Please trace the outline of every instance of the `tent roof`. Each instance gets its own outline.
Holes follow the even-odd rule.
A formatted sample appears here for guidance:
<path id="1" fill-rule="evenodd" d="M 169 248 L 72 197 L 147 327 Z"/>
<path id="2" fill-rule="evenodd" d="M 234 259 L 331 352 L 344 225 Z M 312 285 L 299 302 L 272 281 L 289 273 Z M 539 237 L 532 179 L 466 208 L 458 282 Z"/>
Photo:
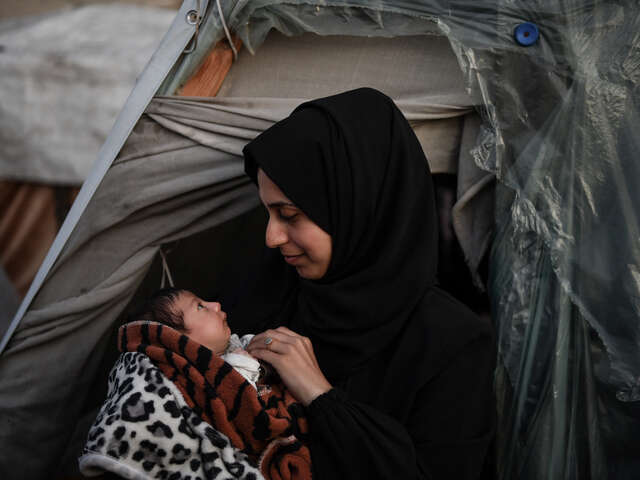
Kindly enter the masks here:
<path id="1" fill-rule="evenodd" d="M 0 353 L 3 352 L 10 338 L 45 279 L 102 179 L 151 99 L 195 33 L 195 26 L 186 21 L 187 13 L 197 8 L 199 4 L 203 10 L 207 8 L 208 0 L 186 0 L 179 10 L 171 26 L 139 78 L 117 118 L 115 123 L 100 150 L 90 172 L 87 176 L 79 193 L 43 263 L 0 344 Z"/>

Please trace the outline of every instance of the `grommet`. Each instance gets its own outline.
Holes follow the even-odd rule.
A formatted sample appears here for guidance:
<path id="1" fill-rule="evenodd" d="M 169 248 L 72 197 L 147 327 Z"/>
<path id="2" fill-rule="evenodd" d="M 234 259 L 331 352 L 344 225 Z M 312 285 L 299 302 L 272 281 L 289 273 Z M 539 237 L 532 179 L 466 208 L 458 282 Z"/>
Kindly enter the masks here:
<path id="1" fill-rule="evenodd" d="M 517 43 L 523 46 L 530 46 L 534 44 L 538 40 L 539 36 L 539 31 L 537 25 L 533 23 L 529 22 L 525 22 L 518 25 L 514 30 L 514 37 Z"/>
<path id="2" fill-rule="evenodd" d="M 190 10 L 186 15 L 186 20 L 189 24 L 194 25 L 198 23 L 198 12 L 195 10 Z"/>

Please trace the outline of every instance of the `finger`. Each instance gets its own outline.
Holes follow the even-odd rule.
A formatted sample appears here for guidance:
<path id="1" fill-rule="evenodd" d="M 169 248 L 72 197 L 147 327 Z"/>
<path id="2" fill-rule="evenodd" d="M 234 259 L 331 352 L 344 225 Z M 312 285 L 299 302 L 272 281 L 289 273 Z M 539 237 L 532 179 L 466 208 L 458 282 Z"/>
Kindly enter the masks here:
<path id="1" fill-rule="evenodd" d="M 265 342 L 268 337 L 275 341 L 276 340 L 282 343 L 294 344 L 299 337 L 292 336 L 288 334 L 282 332 L 277 330 L 269 330 L 263 333 L 267 334 L 264 336 L 263 343 Z"/>
<path id="2" fill-rule="evenodd" d="M 300 337 L 302 336 L 297 333 L 284 326 L 281 326 L 277 328 L 274 330 L 296 337 Z"/>
<path id="3" fill-rule="evenodd" d="M 253 354 L 255 351 L 263 349 L 280 355 L 281 356 L 286 356 L 292 358 L 291 356 L 298 358 L 304 358 L 308 356 L 306 351 L 300 350 L 298 346 L 294 344 L 277 340 L 278 339 L 272 339 L 272 342 L 268 344 L 256 345 L 249 353 Z"/>
<path id="4" fill-rule="evenodd" d="M 277 332 L 273 332 L 268 335 L 265 335 L 257 339 L 254 343 L 253 341 L 245 348 L 250 354 L 256 349 L 260 349 L 262 348 L 283 353 L 285 352 L 282 348 L 274 349 L 274 345 L 292 345 L 295 340 L 294 338 L 284 334 Z"/>
<path id="5" fill-rule="evenodd" d="M 267 338 L 278 339 L 282 341 L 286 341 L 285 334 L 284 334 L 275 330 L 266 330 L 266 331 L 258 334 L 254 336 L 247 347 L 247 349 L 255 347 L 257 345 L 263 345 Z"/>
<path id="6" fill-rule="evenodd" d="M 286 362 L 301 362 L 308 365 L 313 365 L 319 369 L 319 365 L 316 358 L 310 343 L 305 337 L 297 336 L 299 337 L 289 337 L 290 341 L 282 341 L 274 339 L 271 343 L 265 346 L 266 349 L 279 354 L 283 357 L 287 358 Z"/>
<path id="7" fill-rule="evenodd" d="M 269 329 L 256 335 L 255 334 L 250 343 L 253 342 L 263 342 L 265 338 L 270 337 L 279 337 L 282 339 L 292 336 L 282 332 L 277 329 Z"/>
<path id="8" fill-rule="evenodd" d="M 311 342 L 309 338 L 299 334 L 287 328 L 288 327 L 281 326 L 275 330 L 281 332 L 298 339 L 302 339 L 308 346 L 311 346 Z"/>
<path id="9" fill-rule="evenodd" d="M 261 332 L 257 334 L 255 334 L 249 343 L 249 344 L 263 341 L 266 336 L 268 336 L 268 329 L 267 331 Z"/>
<path id="10" fill-rule="evenodd" d="M 305 338 L 285 327 L 278 327 L 275 329 L 270 329 L 254 336 L 250 343 L 258 343 L 263 342 L 268 338 L 274 338 L 286 342 L 288 341 L 288 336 L 290 339 L 301 338 Z"/>
<path id="11" fill-rule="evenodd" d="M 277 371 L 279 366 L 282 359 L 282 356 L 276 353 L 269 350 L 263 349 L 257 349 L 251 354 L 256 358 L 267 362 L 271 364 Z"/>
<path id="12" fill-rule="evenodd" d="M 285 343 L 296 344 L 301 340 L 305 338 L 298 334 L 290 330 L 285 327 L 279 327 L 274 330 L 269 330 L 270 334 L 267 336 Z"/>
<path id="13" fill-rule="evenodd" d="M 301 335 L 287 328 L 288 327 L 281 326 L 276 329 L 276 331 L 279 331 L 289 335 L 292 337 L 302 341 L 304 347 L 317 364 L 317 361 L 315 361 L 315 355 L 312 344 L 311 340 L 307 337 Z"/>

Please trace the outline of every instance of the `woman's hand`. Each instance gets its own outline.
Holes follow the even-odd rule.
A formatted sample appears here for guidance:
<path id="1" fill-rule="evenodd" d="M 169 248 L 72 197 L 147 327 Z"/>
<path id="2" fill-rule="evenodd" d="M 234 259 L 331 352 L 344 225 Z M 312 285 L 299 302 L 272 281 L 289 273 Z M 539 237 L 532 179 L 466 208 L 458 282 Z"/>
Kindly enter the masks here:
<path id="1" fill-rule="evenodd" d="M 310 404 L 316 397 L 326 392 L 332 388 L 319 367 L 310 340 L 284 327 L 279 327 L 274 330 L 268 330 L 259 334 L 255 335 L 246 349 L 252 356 L 270 363 L 277 371 L 285 385 L 294 397 L 306 406 Z M 270 343 L 264 343 L 267 338 L 271 339 Z"/>

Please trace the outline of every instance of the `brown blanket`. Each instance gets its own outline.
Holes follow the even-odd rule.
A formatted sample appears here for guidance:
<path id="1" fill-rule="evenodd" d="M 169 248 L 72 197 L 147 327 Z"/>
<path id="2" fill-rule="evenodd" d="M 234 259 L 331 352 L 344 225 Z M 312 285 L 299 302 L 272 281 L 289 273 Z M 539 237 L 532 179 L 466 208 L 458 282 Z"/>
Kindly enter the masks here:
<path id="1" fill-rule="evenodd" d="M 259 393 L 243 377 L 221 358 L 205 347 L 167 326 L 151 322 L 133 322 L 120 327 L 118 344 L 122 352 L 143 352 L 179 388 L 187 403 L 200 417 L 229 438 L 235 448 L 240 449 L 256 462 L 265 478 L 276 480 L 311 479 L 310 453 L 305 441 L 308 429 L 304 408 L 288 391 L 282 383 L 271 384 Z"/>

